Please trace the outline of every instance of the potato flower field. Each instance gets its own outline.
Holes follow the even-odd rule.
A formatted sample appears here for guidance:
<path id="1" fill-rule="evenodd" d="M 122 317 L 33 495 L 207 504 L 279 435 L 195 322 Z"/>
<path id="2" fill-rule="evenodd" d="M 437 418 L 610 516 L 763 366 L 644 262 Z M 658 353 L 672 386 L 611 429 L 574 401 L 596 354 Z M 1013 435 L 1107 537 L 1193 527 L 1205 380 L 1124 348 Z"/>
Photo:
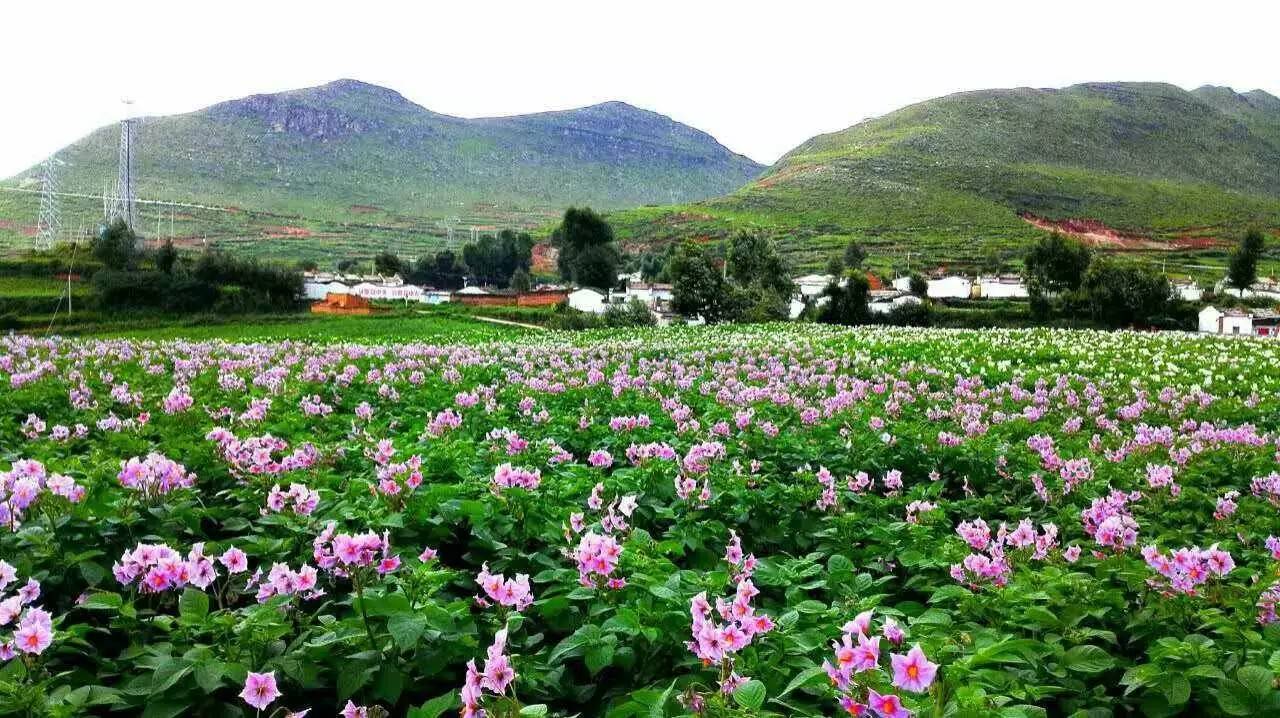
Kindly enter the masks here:
<path id="1" fill-rule="evenodd" d="M 681 716 L 1280 716 L 1280 471 L 1280 342 L 1167 334 L 760 326 L 535 336 L 473 343 L 334 343 L 0 337 L 0 714 L 71 716 Z"/>

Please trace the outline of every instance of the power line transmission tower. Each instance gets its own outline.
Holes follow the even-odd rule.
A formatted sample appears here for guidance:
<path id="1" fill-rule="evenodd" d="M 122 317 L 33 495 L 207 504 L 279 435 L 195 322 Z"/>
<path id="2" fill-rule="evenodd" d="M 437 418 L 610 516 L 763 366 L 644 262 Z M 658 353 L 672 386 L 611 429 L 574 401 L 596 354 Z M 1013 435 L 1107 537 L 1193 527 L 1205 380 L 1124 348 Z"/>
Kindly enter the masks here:
<path id="1" fill-rule="evenodd" d="M 110 219 L 123 219 L 130 228 L 137 228 L 138 218 L 135 188 L 135 164 L 137 152 L 136 119 L 127 117 L 121 121 L 118 151 L 118 170 L 114 205 Z M 129 100 L 125 100 L 126 106 L 133 103 Z"/>
<path id="2" fill-rule="evenodd" d="M 42 168 L 40 206 L 38 218 L 37 233 L 34 244 L 35 249 L 39 251 L 46 251 L 52 249 L 61 233 L 61 215 L 57 191 L 57 178 L 56 174 L 58 161 L 51 155 L 45 161 Z"/>

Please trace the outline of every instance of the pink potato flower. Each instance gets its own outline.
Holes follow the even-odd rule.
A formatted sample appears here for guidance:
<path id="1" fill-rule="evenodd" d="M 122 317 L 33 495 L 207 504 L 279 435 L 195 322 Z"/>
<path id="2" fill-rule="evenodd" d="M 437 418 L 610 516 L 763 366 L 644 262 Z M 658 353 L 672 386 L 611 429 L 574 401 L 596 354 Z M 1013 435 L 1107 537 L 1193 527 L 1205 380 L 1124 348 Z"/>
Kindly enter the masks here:
<path id="1" fill-rule="evenodd" d="M 938 666 L 928 660 L 918 644 L 915 644 L 905 656 L 900 654 L 891 654 L 891 663 L 893 670 L 893 686 L 918 693 L 927 691 L 934 680 Z"/>
<path id="2" fill-rule="evenodd" d="M 281 695 L 276 682 L 274 671 L 263 673 L 248 673 L 243 690 L 239 695 L 249 705 L 260 711 L 264 709 Z"/>

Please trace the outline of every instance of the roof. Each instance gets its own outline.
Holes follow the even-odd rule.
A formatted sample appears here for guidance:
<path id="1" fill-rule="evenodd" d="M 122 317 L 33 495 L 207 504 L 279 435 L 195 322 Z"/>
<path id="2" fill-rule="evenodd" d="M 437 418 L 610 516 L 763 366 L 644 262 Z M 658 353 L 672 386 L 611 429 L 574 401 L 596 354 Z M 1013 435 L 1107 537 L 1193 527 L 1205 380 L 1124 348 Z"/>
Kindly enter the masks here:
<path id="1" fill-rule="evenodd" d="M 593 289 L 584 287 L 575 290 L 569 293 L 569 296 L 580 296 L 585 293 L 589 293 L 603 299 L 605 295 Z"/>
<path id="2" fill-rule="evenodd" d="M 489 292 L 477 286 L 469 286 L 458 290 L 454 293 L 462 295 L 480 295 L 489 294 Z"/>

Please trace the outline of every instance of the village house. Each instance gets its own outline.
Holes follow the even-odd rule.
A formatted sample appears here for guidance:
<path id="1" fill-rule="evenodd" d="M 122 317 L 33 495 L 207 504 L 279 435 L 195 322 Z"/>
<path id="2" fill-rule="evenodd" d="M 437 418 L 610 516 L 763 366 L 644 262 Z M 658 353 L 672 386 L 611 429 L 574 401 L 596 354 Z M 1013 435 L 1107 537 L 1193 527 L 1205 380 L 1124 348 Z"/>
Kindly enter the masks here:
<path id="1" fill-rule="evenodd" d="M 1193 303 L 1202 301 L 1203 297 L 1203 291 L 1195 281 L 1187 278 L 1177 278 L 1170 280 L 1171 292 L 1171 297 L 1177 299 Z"/>
<path id="2" fill-rule="evenodd" d="M 907 292 L 891 289 L 889 290 L 874 290 L 869 292 L 867 308 L 870 313 L 877 314 L 887 314 L 900 307 L 908 305 L 922 305 L 922 300 L 918 297 Z"/>
<path id="3" fill-rule="evenodd" d="M 611 295 L 610 300 L 622 303 L 634 300 L 639 301 L 652 310 L 662 310 L 668 307 L 673 299 L 673 288 L 671 284 L 655 283 L 648 284 L 640 283 L 629 283 L 625 292 Z"/>
<path id="4" fill-rule="evenodd" d="M 927 297 L 938 299 L 951 298 L 958 299 L 967 299 L 973 297 L 974 283 L 970 278 L 958 275 L 946 275 L 933 278 L 927 280 Z M 911 277 L 907 276 L 902 276 L 892 280 L 891 284 L 892 288 L 902 292 L 910 292 Z"/>
<path id="5" fill-rule="evenodd" d="M 1275 337 L 1280 330 L 1280 313 L 1270 309 L 1247 309 L 1229 308 L 1222 311 L 1211 305 L 1200 310 L 1198 317 L 1198 330 L 1203 333 L 1234 336 L 1254 336 Z"/>
<path id="6" fill-rule="evenodd" d="M 1027 298 L 1029 294 L 1028 289 L 1022 277 L 1018 275 L 993 275 L 989 276 L 978 276 L 978 297 L 986 299 L 1011 298 Z"/>
<path id="7" fill-rule="evenodd" d="M 1273 277 L 1258 279 L 1250 288 L 1241 290 L 1230 285 L 1229 281 L 1225 278 L 1216 283 L 1214 287 L 1215 293 L 1243 298 L 1256 298 L 1280 301 L 1280 281 Z"/>
<path id="8" fill-rule="evenodd" d="M 607 297 L 594 289 L 586 288 L 580 288 L 567 294 L 568 306 L 578 311 L 594 314 L 601 314 L 605 312 L 607 304 Z"/>

